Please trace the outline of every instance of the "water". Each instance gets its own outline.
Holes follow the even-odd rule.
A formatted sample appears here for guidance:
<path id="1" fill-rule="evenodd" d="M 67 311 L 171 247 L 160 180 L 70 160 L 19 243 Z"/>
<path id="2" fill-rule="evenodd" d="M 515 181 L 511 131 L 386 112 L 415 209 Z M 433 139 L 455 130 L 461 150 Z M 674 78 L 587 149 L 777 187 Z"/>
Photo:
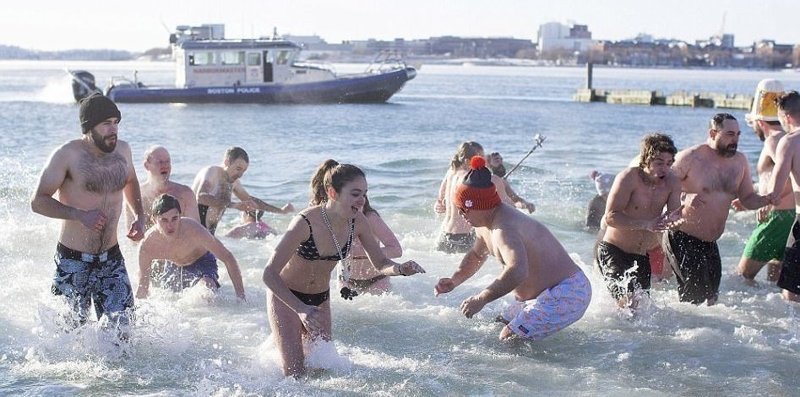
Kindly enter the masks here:
<path id="1" fill-rule="evenodd" d="M 56 324 L 62 306 L 49 293 L 59 222 L 30 213 L 28 201 L 47 156 L 57 145 L 81 135 L 64 68 L 82 68 L 94 72 L 99 82 L 137 70 L 145 83 L 168 83 L 172 65 L 155 63 L 1 62 L 0 71 L 0 225 L 0 270 L 6 280 L 0 294 L 0 394 L 65 395 L 430 395 L 599 394 L 603 395 L 738 394 L 792 395 L 798 393 L 797 359 L 800 348 L 798 307 L 781 301 L 778 289 L 759 276 L 760 287 L 745 286 L 733 272 L 756 218 L 752 213 L 732 214 L 720 243 L 724 266 L 719 305 L 710 308 L 678 303 L 674 285 L 655 285 L 651 306 L 635 319 L 617 310 L 604 285 L 589 265 L 593 236 L 582 228 L 586 206 L 594 193 L 590 171 L 617 172 L 636 155 L 642 134 L 658 130 L 672 135 L 680 149 L 704 141 L 710 109 L 572 103 L 571 94 L 584 83 L 584 69 L 427 66 L 389 104 L 276 106 L 246 105 L 120 105 L 123 117 L 119 136 L 131 143 L 139 177 L 144 176 L 141 153 L 151 144 L 162 144 L 172 152 L 174 180 L 189 184 L 200 167 L 221 162 L 224 149 L 235 144 L 249 151 L 252 164 L 242 181 L 251 193 L 275 205 L 290 201 L 300 208 L 307 199 L 307 182 L 316 165 L 329 157 L 365 168 L 373 203 L 400 238 L 406 259 L 415 259 L 429 271 L 426 275 L 393 279 L 394 292 L 385 296 L 362 296 L 351 302 L 333 298 L 334 344 L 320 346 L 309 360 L 328 371 L 309 380 L 283 379 L 269 335 L 261 272 L 277 241 L 224 241 L 240 262 L 249 302 L 238 304 L 225 274 L 221 294 L 210 302 L 200 290 L 176 295 L 158 291 L 148 300 L 137 302 L 139 319 L 129 346 L 121 350 L 95 325 L 65 335 Z M 591 306 L 582 321 L 544 341 L 499 343 L 499 326 L 491 322 L 504 303 L 495 301 L 471 320 L 459 315 L 458 304 L 490 283 L 500 266 L 491 258 L 477 275 L 451 294 L 436 298 L 431 292 L 437 279 L 451 274 L 461 257 L 432 251 L 439 224 L 432 210 L 436 190 L 457 145 L 463 140 L 477 140 L 489 151 L 500 151 L 510 167 L 531 148 L 535 133 L 548 138 L 511 178 L 514 189 L 537 205 L 536 218 L 548 225 L 590 277 L 595 291 Z M 800 72 L 627 70 L 595 68 L 595 87 L 752 93 L 760 78 L 777 77 L 789 88 L 800 88 Z M 761 145 L 744 123 L 740 148 L 754 163 Z M 136 249 L 121 236 L 122 247 L 133 281 L 138 274 Z M 285 216 L 266 214 L 266 221 L 282 231 L 290 220 Z M 221 232 L 237 223 L 232 212 L 222 220 Z M 341 70 L 356 70 L 362 66 L 336 65 Z M 732 112 L 743 121 L 744 111 Z"/>

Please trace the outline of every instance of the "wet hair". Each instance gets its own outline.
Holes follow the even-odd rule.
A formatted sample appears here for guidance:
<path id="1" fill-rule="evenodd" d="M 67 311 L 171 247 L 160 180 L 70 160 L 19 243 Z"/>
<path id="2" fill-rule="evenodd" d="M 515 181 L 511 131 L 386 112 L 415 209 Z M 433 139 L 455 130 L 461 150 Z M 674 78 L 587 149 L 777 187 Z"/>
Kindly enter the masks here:
<path id="1" fill-rule="evenodd" d="M 800 92 L 793 90 L 784 93 L 778 97 L 777 103 L 779 110 L 786 114 L 790 115 L 795 119 L 800 119 Z"/>
<path id="2" fill-rule="evenodd" d="M 717 131 L 721 131 L 723 127 L 724 120 L 732 120 L 736 121 L 737 120 L 734 116 L 729 113 L 722 113 L 718 113 L 713 116 L 712 117 L 709 122 L 709 128 Z"/>
<path id="3" fill-rule="evenodd" d="M 318 205 L 326 201 L 327 201 L 327 195 L 325 187 L 325 176 L 330 170 L 339 165 L 337 161 L 332 159 L 328 159 L 318 166 L 310 182 L 310 205 Z"/>
<path id="4" fill-rule="evenodd" d="M 345 184 L 354 180 L 359 177 L 365 178 L 364 172 L 356 166 L 349 164 L 341 164 L 331 159 L 322 163 L 318 168 L 311 180 L 310 188 L 311 192 L 311 205 L 317 205 L 327 201 L 327 190 L 331 187 L 339 194 Z"/>
<path id="5" fill-rule="evenodd" d="M 246 214 L 257 221 L 260 221 L 263 216 L 265 212 L 264 210 L 254 210 L 250 211 L 246 211 Z"/>
<path id="6" fill-rule="evenodd" d="M 161 215 L 173 209 L 177 209 L 178 213 L 182 213 L 181 207 L 179 201 L 173 196 L 165 193 L 158 196 L 153 202 L 151 208 L 151 212 L 153 216 Z"/>
<path id="7" fill-rule="evenodd" d="M 236 160 L 241 158 L 247 163 L 249 164 L 249 157 L 246 151 L 239 147 L 231 147 L 226 150 L 225 155 L 225 159 L 228 164 L 232 164 Z"/>
<path id="8" fill-rule="evenodd" d="M 454 170 L 460 168 L 465 164 L 469 164 L 471 158 L 484 150 L 482 146 L 478 143 L 473 141 L 465 141 L 459 145 L 456 152 L 451 160 L 450 164 L 450 168 Z"/>
<path id="9" fill-rule="evenodd" d="M 677 152 L 674 142 L 670 136 L 662 133 L 653 133 L 645 136 L 641 141 L 640 151 L 639 160 L 640 158 L 639 167 L 642 169 L 646 168 L 660 153 L 669 153 L 675 156 Z"/>

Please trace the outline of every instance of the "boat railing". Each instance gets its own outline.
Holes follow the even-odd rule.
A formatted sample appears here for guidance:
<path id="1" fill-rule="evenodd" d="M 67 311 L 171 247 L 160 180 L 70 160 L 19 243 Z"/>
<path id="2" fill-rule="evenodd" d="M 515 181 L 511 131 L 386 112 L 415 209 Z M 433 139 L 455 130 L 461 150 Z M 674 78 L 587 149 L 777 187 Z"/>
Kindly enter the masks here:
<path id="1" fill-rule="evenodd" d="M 386 50 L 378 53 L 365 70 L 365 73 L 378 74 L 399 69 L 405 69 L 407 65 L 399 51 L 393 50 Z"/>
<path id="2" fill-rule="evenodd" d="M 333 73 L 335 76 L 336 71 L 333 65 L 329 63 L 325 62 L 321 62 L 315 61 L 311 62 L 307 61 L 299 61 L 294 63 L 290 66 L 298 68 L 318 70 L 323 71 L 327 71 Z"/>
<path id="3" fill-rule="evenodd" d="M 144 84 L 138 81 L 138 71 L 134 71 L 134 76 L 133 80 L 126 76 L 112 76 L 110 82 L 109 87 L 120 86 L 128 86 L 133 87 L 140 88 L 144 87 Z"/>

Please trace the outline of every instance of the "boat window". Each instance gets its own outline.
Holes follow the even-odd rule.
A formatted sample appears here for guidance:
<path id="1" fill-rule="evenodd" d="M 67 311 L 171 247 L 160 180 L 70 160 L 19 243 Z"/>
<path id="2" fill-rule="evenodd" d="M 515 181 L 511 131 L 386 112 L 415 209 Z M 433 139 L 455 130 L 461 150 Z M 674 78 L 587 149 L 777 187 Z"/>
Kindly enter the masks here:
<path id="1" fill-rule="evenodd" d="M 247 56 L 247 65 L 250 66 L 260 66 L 261 64 L 261 54 L 257 53 L 248 53 Z"/>
<path id="2" fill-rule="evenodd" d="M 288 61 L 289 55 L 289 51 L 283 50 L 279 52 L 276 63 L 280 65 L 286 64 Z"/>
<path id="3" fill-rule="evenodd" d="M 220 64 L 225 65 L 240 65 L 244 64 L 244 52 L 227 51 L 220 53 Z"/>
<path id="4" fill-rule="evenodd" d="M 190 65 L 209 65 L 213 64 L 213 53 L 209 52 L 200 52 L 189 55 Z"/>

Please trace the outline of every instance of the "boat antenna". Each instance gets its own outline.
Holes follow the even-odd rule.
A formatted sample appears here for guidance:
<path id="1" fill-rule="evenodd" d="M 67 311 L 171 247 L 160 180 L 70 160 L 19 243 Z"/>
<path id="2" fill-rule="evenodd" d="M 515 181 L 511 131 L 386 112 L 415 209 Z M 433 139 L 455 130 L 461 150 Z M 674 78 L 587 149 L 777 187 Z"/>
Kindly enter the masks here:
<path id="1" fill-rule="evenodd" d="M 522 159 L 509 171 L 503 176 L 504 179 L 508 179 L 509 175 L 519 167 L 523 161 L 529 157 L 538 147 L 541 147 L 543 142 L 545 141 L 546 137 L 539 134 L 537 134 L 533 137 L 534 145 Z"/>

